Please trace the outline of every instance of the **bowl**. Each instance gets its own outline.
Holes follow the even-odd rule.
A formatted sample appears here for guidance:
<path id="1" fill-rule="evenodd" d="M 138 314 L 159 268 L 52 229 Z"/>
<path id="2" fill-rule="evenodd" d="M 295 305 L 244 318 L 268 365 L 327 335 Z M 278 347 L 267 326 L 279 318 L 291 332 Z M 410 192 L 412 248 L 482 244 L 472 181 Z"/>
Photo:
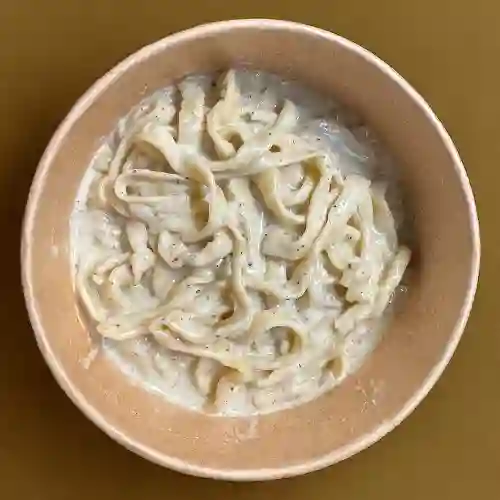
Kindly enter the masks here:
<path id="1" fill-rule="evenodd" d="M 161 39 L 131 55 L 96 82 L 73 107 L 56 132 L 40 161 L 26 208 L 22 247 L 22 270 L 24 291 L 29 314 L 40 350 L 61 387 L 86 416 L 116 441 L 151 461 L 188 474 L 235 480 L 262 480 L 302 474 L 336 463 L 371 445 L 399 424 L 422 400 L 445 369 L 462 335 L 473 301 L 479 271 L 479 234 L 475 204 L 465 170 L 449 135 L 421 96 L 400 76 L 376 56 L 348 40 L 319 29 L 290 22 L 271 20 L 237 20 L 204 25 Z M 118 119 L 146 95 L 190 73 L 211 71 L 244 64 L 295 79 L 352 107 L 375 130 L 398 161 L 407 212 L 412 223 L 415 241 L 410 285 L 381 342 L 360 370 L 333 390 L 306 404 L 279 412 L 248 418 L 212 417 L 172 405 L 159 395 L 139 388 L 102 355 L 89 363 L 93 351 L 88 328 L 79 315 L 70 266 L 69 217 L 82 176 L 101 140 L 115 128 Z"/>

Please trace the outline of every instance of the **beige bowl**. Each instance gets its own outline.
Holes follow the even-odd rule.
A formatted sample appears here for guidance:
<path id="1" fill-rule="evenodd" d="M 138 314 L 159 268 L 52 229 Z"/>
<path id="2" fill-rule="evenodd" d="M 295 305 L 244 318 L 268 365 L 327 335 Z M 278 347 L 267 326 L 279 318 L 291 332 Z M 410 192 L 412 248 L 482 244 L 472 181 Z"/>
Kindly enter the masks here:
<path id="1" fill-rule="evenodd" d="M 463 331 L 472 303 L 479 270 L 479 235 L 475 205 L 464 167 L 446 131 L 422 98 L 398 74 L 372 54 L 349 41 L 319 29 L 283 21 L 249 20 L 208 24 L 166 38 L 138 51 L 106 74 L 79 100 L 56 132 L 39 164 L 26 211 L 22 251 L 24 292 L 39 347 L 58 382 L 75 404 L 98 426 L 124 446 L 157 463 L 190 474 L 229 479 L 268 479 L 301 474 L 336 463 L 371 445 L 400 423 L 423 399 L 449 362 Z M 296 408 L 251 419 L 211 417 L 180 408 L 132 384 L 114 365 L 99 355 L 89 368 L 88 358 L 91 347 L 87 327 L 79 319 L 69 262 L 68 221 L 79 183 L 101 138 L 109 133 L 121 117 L 147 93 L 167 85 L 189 73 L 228 68 L 242 63 L 297 79 L 354 107 L 385 141 L 400 163 L 407 208 L 413 223 L 416 238 L 410 287 L 382 342 L 360 371 L 323 397 Z"/>

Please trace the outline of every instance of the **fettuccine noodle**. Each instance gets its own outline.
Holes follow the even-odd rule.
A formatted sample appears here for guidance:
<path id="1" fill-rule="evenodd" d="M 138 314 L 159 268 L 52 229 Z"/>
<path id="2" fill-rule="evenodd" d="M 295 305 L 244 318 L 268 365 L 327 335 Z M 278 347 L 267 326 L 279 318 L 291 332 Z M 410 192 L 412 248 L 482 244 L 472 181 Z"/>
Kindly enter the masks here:
<path id="1" fill-rule="evenodd" d="M 235 71 L 229 71 L 214 88 L 201 78 L 186 78 L 177 88 L 155 94 L 122 121 L 113 137 L 99 152 L 85 197 L 79 236 L 72 237 L 76 263 L 75 287 L 84 307 L 103 339 L 136 355 L 138 362 L 157 366 L 176 385 L 181 374 L 199 396 L 203 410 L 224 414 L 237 407 L 241 413 L 268 411 L 311 398 L 342 380 L 350 370 L 346 346 L 350 337 L 382 317 L 410 261 L 410 250 L 399 244 L 394 220 L 381 188 L 360 174 L 344 174 L 339 156 L 303 132 L 300 109 L 289 99 L 270 101 L 268 94 L 259 102 L 242 93 Z"/>

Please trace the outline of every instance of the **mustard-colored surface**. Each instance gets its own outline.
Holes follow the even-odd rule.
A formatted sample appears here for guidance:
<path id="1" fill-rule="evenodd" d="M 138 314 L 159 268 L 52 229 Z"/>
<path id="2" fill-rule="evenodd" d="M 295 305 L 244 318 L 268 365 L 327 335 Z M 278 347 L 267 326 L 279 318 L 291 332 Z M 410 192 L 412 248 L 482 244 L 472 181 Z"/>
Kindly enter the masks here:
<path id="1" fill-rule="evenodd" d="M 249 0 L 183 0 L 19 0 L 2 3 L 0 14 L 0 220 L 2 257 L 0 371 L 0 498 L 30 500 L 88 499 L 125 500 L 173 499 L 178 500 L 265 499 L 381 499 L 385 500 L 500 499 L 500 338 L 499 317 L 500 247 L 499 243 L 500 169 L 500 3 L 493 1 L 421 0 L 417 1 Z M 186 477 L 151 464 L 118 446 L 80 414 L 55 383 L 39 354 L 27 319 L 19 283 L 18 242 L 20 224 L 29 185 L 38 160 L 53 131 L 78 96 L 100 75 L 139 46 L 200 22 L 236 17 L 263 17 L 286 18 L 320 26 L 350 38 L 378 54 L 407 78 L 427 99 L 454 138 L 469 173 L 479 208 L 483 248 L 481 281 L 471 319 L 458 350 L 446 372 L 424 403 L 395 431 L 368 450 L 343 463 L 305 477 L 264 484 L 232 484 Z"/>

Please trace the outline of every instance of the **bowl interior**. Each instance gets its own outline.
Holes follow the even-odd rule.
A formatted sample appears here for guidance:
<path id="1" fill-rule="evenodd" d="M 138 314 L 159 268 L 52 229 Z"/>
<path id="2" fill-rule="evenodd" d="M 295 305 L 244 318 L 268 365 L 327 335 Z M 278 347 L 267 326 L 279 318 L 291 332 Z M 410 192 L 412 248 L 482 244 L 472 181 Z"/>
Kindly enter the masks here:
<path id="1" fill-rule="evenodd" d="M 463 329 L 477 279 L 477 232 L 474 209 L 467 182 L 454 147 L 419 97 L 394 74 L 366 52 L 341 39 L 315 29 L 273 21 L 221 23 L 192 30 L 148 46 L 111 71 L 82 98 L 56 134 L 40 164 L 27 211 L 23 259 L 26 296 L 38 342 L 59 383 L 88 416 L 126 446 L 159 463 L 190 473 L 237 479 L 275 477 L 301 473 L 340 460 L 370 444 L 396 425 L 425 395 L 448 361 Z M 118 119 L 149 93 L 189 73 L 212 71 L 243 64 L 299 80 L 354 107 L 381 137 L 399 162 L 407 212 L 415 234 L 409 291 L 401 301 L 383 341 L 360 370 L 339 387 L 316 400 L 293 409 L 249 419 L 211 418 L 171 405 L 160 396 L 138 388 L 100 355 L 89 366 L 88 357 L 91 345 L 86 325 L 79 318 L 69 263 L 69 217 L 81 178 L 100 141 L 114 128 Z"/>

